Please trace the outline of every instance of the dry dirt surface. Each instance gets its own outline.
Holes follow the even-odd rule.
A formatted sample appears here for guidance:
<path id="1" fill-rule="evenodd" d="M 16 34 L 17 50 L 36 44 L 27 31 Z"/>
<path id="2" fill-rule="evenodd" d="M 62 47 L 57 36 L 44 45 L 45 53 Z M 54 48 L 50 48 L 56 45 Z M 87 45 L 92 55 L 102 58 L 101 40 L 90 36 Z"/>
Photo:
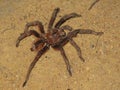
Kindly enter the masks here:
<path id="1" fill-rule="evenodd" d="M 89 10 L 88 10 L 91 5 L 95 0 L 0 0 L 0 90 L 120 90 L 120 0 L 100 0 Z M 75 29 L 79 28 L 90 29 L 97 31 L 101 31 L 105 33 L 101 37 L 92 35 L 78 35 L 74 39 L 81 48 L 84 59 L 87 61 L 83 63 L 79 58 L 75 49 L 68 43 L 64 48 L 69 59 L 72 67 L 73 76 L 71 78 L 68 73 L 63 59 L 59 51 L 55 51 L 51 48 L 48 52 L 41 57 L 31 73 L 30 78 L 26 86 L 23 89 L 22 84 L 25 79 L 26 73 L 30 64 L 34 58 L 37 52 L 30 52 L 30 48 L 35 38 L 32 36 L 23 40 L 18 48 L 15 47 L 16 41 L 18 37 L 24 30 L 25 24 L 32 21 L 38 20 L 42 22 L 45 27 L 46 32 L 47 26 L 51 16 L 52 11 L 58 6 L 61 10 L 57 17 L 56 21 L 60 19 L 60 17 L 71 12 L 75 12 L 82 15 L 82 17 L 72 19 L 64 23 L 65 26 L 67 24 L 71 26 Z M 38 29 L 35 27 L 31 27 L 31 29 Z"/>

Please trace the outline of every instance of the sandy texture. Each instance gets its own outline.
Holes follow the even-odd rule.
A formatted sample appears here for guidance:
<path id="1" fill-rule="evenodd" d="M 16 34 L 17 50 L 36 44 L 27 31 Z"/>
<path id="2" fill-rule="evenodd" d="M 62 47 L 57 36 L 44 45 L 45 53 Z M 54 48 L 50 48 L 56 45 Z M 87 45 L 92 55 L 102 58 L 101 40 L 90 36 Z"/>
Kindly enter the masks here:
<path id="1" fill-rule="evenodd" d="M 87 10 L 94 1 L 95 0 L 0 0 L 0 90 L 120 90 L 120 0 L 101 0 L 93 6 L 92 10 Z M 25 24 L 32 21 L 38 20 L 42 22 L 46 29 L 51 16 L 52 10 L 57 7 L 60 7 L 61 10 L 58 16 L 57 20 L 63 15 L 68 13 L 75 12 L 82 15 L 82 17 L 72 19 L 65 23 L 70 25 L 75 29 L 77 28 L 92 29 L 96 31 L 103 31 L 104 35 L 100 37 L 92 35 L 79 35 L 74 39 L 81 48 L 84 57 L 86 61 L 84 64 L 78 57 L 75 49 L 68 43 L 64 48 L 69 59 L 72 67 L 73 76 L 71 78 L 67 71 L 62 57 L 59 52 L 50 49 L 46 54 L 41 57 L 32 72 L 29 80 L 25 88 L 22 87 L 22 84 L 25 78 L 26 73 L 30 64 L 34 58 L 37 52 L 31 52 L 29 49 L 31 46 L 34 39 L 32 36 L 22 41 L 19 48 L 16 48 L 15 45 L 17 37 L 23 32 Z M 37 28 L 31 27 L 33 29 Z M 97 42 L 97 47 L 96 45 Z"/>

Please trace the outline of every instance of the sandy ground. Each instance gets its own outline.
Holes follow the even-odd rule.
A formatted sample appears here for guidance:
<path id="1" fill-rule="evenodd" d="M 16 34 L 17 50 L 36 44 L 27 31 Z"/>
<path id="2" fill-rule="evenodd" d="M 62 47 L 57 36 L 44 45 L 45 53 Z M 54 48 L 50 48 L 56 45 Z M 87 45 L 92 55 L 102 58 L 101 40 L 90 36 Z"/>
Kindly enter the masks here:
<path id="1" fill-rule="evenodd" d="M 92 10 L 87 10 L 94 1 L 95 0 L 13 0 L 0 0 L 0 90 L 120 90 L 120 0 L 101 0 L 93 6 Z M 30 49 L 32 43 L 35 38 L 31 36 L 31 37 L 27 38 L 21 42 L 18 48 L 15 47 L 16 40 L 20 34 L 23 32 L 25 24 L 32 21 L 38 20 L 42 22 L 46 29 L 51 16 L 52 10 L 57 7 L 60 7 L 61 10 L 58 16 L 57 21 L 63 15 L 68 13 L 75 12 L 82 15 L 82 17 L 72 19 L 66 22 L 65 25 L 67 24 L 71 26 L 75 29 L 77 28 L 92 29 L 96 31 L 101 31 L 105 33 L 101 37 L 92 35 L 79 35 L 74 39 L 81 48 L 84 57 L 86 61 L 85 63 L 81 62 L 77 55 L 76 50 L 68 43 L 64 48 L 69 59 L 72 67 L 73 76 L 71 78 L 67 71 L 62 57 L 59 52 L 55 51 L 51 48 L 46 54 L 41 57 L 32 72 L 29 80 L 26 86 L 23 89 L 22 84 L 25 78 L 26 73 L 30 64 L 34 58 L 37 52 L 31 52 Z"/>

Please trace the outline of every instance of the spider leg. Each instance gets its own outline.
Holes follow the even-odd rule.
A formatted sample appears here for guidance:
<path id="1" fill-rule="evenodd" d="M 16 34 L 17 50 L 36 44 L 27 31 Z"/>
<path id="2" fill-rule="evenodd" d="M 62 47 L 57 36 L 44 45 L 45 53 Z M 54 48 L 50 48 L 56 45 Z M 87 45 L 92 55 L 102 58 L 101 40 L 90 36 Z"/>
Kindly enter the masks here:
<path id="1" fill-rule="evenodd" d="M 60 8 L 55 8 L 53 12 L 48 26 L 48 30 L 50 30 L 50 27 L 51 29 L 53 25 L 56 18 L 58 11 L 59 13 Z"/>
<path id="2" fill-rule="evenodd" d="M 69 32 L 67 36 L 70 38 L 78 36 L 76 35 L 78 34 L 87 34 L 100 35 L 105 34 L 102 32 L 98 32 L 88 29 L 77 29 L 71 32 Z"/>
<path id="3" fill-rule="evenodd" d="M 29 36 L 33 35 L 39 38 L 41 37 L 36 31 L 32 30 L 28 31 L 27 31 L 21 34 L 18 38 L 16 42 L 16 47 L 18 47 L 20 42 L 20 41 Z"/>
<path id="4" fill-rule="evenodd" d="M 55 28 L 59 28 L 62 24 L 71 18 L 80 17 L 81 15 L 74 13 L 70 13 L 72 14 L 65 15 L 55 24 Z"/>
<path id="5" fill-rule="evenodd" d="M 77 34 L 89 34 L 98 35 L 102 35 L 104 33 L 102 32 L 96 32 L 92 30 L 86 29 L 76 29 L 76 30 L 69 32 L 65 38 L 60 42 L 58 43 L 62 46 L 63 46 L 68 42 L 70 42 L 76 49 L 81 60 L 84 62 L 85 60 L 82 56 L 82 55 L 81 51 L 79 47 L 72 39 L 72 38 L 77 36 Z"/>
<path id="6" fill-rule="evenodd" d="M 85 60 L 82 56 L 81 49 L 80 48 L 73 39 L 69 39 L 69 41 L 71 44 L 77 51 L 80 59 L 84 62 Z"/>
<path id="7" fill-rule="evenodd" d="M 60 27 L 60 29 L 72 31 L 74 29 L 72 27 L 68 25 L 63 25 L 65 26 Z"/>
<path id="8" fill-rule="evenodd" d="M 37 54 L 35 58 L 30 65 L 27 73 L 26 78 L 23 84 L 23 88 L 24 87 L 29 79 L 30 74 L 35 65 L 39 59 L 49 48 L 50 47 L 46 46 L 42 48 Z"/>
<path id="9" fill-rule="evenodd" d="M 61 47 L 59 48 L 62 56 L 63 56 L 65 63 L 67 67 L 67 69 L 69 73 L 70 76 L 72 76 L 71 67 L 68 59 L 63 48 Z"/>
<path id="10" fill-rule="evenodd" d="M 27 32 L 30 26 L 38 26 L 38 28 L 41 33 L 45 33 L 44 28 L 41 22 L 39 21 L 35 21 L 27 23 L 25 27 L 24 32 Z"/>

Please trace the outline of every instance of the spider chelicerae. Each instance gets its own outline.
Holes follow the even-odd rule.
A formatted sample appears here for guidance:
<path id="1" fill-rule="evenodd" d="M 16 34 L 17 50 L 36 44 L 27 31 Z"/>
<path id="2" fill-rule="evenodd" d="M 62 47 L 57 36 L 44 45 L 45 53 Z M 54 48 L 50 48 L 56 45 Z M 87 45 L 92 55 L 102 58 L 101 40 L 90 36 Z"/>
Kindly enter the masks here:
<path id="1" fill-rule="evenodd" d="M 31 46 L 31 51 L 33 51 L 37 50 L 38 52 L 36 56 L 30 65 L 24 82 L 23 84 L 23 88 L 25 86 L 29 78 L 31 72 L 33 68 L 39 59 L 43 54 L 49 50 L 50 46 L 55 49 L 56 49 L 61 52 L 61 56 L 62 55 L 66 65 L 68 71 L 70 76 L 72 76 L 71 67 L 68 59 L 63 48 L 63 47 L 66 43 L 70 42 L 70 43 L 76 50 L 78 54 L 80 59 L 84 62 L 85 60 L 82 56 L 81 50 L 80 48 L 72 38 L 77 36 L 77 34 L 88 34 L 101 35 L 104 33 L 102 32 L 96 32 L 92 30 L 88 29 L 77 29 L 73 30 L 73 28 L 68 25 L 65 25 L 61 26 L 63 23 L 72 18 L 79 17 L 81 17 L 82 16 L 76 13 L 72 13 L 65 15 L 54 25 L 54 22 L 56 18 L 58 13 L 60 10 L 59 8 L 55 8 L 53 12 L 49 23 L 47 32 L 45 34 L 44 28 L 41 22 L 39 21 L 35 21 L 27 23 L 25 27 L 24 31 L 18 38 L 16 43 L 16 47 L 18 47 L 20 42 L 20 41 L 29 36 L 33 35 L 37 38 L 33 44 L 32 48 Z M 39 32 L 39 33 L 34 30 L 28 30 L 30 26 L 38 26 Z M 67 33 L 63 30 L 68 30 L 68 33 L 66 34 Z"/>

